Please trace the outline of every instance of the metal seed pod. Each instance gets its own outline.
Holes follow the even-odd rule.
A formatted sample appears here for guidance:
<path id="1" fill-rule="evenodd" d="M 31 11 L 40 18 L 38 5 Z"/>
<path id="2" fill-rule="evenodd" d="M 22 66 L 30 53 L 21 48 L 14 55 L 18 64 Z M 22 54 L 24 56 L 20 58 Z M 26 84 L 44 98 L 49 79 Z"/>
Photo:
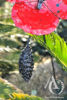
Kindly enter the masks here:
<path id="1" fill-rule="evenodd" d="M 29 37 L 27 44 L 27 45 L 23 51 L 22 52 L 20 56 L 19 63 L 19 71 L 21 74 L 24 80 L 28 82 L 30 79 L 32 75 L 33 67 L 33 58 L 32 51 L 29 45 L 30 38 Z"/>

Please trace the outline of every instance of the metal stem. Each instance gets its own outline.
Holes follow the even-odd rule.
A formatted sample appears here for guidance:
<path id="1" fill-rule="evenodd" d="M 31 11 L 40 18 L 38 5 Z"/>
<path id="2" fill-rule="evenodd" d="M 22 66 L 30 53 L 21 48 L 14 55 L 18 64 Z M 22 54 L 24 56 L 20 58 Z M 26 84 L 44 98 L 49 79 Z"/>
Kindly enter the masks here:
<path id="1" fill-rule="evenodd" d="M 52 55 L 51 57 L 51 63 L 52 63 L 53 75 L 56 82 L 56 78 L 55 69 L 53 59 Z"/>
<path id="2" fill-rule="evenodd" d="M 30 35 L 27 41 L 27 45 L 29 45 L 30 39 Z"/>
<path id="3" fill-rule="evenodd" d="M 52 65 L 53 75 L 56 82 L 56 77 L 54 65 L 53 58 L 50 53 L 49 53 L 51 57 L 51 61 Z M 43 35 L 44 43 L 46 43 L 45 35 Z"/>

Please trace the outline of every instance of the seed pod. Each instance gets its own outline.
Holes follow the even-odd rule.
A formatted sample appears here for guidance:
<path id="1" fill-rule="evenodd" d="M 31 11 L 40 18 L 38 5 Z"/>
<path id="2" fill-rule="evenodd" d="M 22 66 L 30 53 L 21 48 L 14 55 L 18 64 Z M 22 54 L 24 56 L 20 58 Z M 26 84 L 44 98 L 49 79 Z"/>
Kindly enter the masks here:
<path id="1" fill-rule="evenodd" d="M 29 45 L 29 39 L 27 45 L 25 48 L 22 52 L 19 60 L 19 72 L 20 72 L 22 76 L 25 81 L 29 81 L 32 75 L 33 67 L 33 60 L 32 51 Z"/>

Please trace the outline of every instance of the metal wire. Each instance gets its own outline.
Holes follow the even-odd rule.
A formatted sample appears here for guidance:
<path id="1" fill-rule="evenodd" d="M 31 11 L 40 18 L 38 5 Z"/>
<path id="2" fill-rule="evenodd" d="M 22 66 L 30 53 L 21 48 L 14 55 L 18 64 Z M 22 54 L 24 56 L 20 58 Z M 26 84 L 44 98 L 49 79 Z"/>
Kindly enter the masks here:
<path id="1" fill-rule="evenodd" d="M 50 53 L 51 61 L 52 65 L 53 75 L 56 82 L 56 75 L 54 65 L 53 58 Z M 45 35 L 43 35 L 44 43 L 46 43 Z"/>
<path id="2" fill-rule="evenodd" d="M 49 11 L 59 19 L 62 19 L 54 13 L 45 3 L 44 4 L 49 10 Z"/>

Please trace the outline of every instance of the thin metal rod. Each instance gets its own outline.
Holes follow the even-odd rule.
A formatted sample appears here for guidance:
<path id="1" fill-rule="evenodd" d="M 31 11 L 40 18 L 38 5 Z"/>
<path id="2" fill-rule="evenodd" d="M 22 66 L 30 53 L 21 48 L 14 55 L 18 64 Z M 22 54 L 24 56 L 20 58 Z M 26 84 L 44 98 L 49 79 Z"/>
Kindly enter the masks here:
<path id="1" fill-rule="evenodd" d="M 30 35 L 27 41 L 27 45 L 29 45 L 30 39 Z"/>
<path id="2" fill-rule="evenodd" d="M 49 10 L 49 11 L 59 19 L 62 19 L 54 13 L 45 3 L 44 4 Z"/>
<path id="3" fill-rule="evenodd" d="M 52 65 L 53 75 L 56 82 L 56 78 L 55 69 L 53 59 L 52 55 L 51 57 L 51 61 Z"/>
<path id="4" fill-rule="evenodd" d="M 43 35 L 44 43 L 46 43 L 45 35 Z"/>
<path id="5" fill-rule="evenodd" d="M 54 65 L 53 58 L 50 53 L 51 61 L 52 65 L 53 75 L 56 82 L 56 75 Z M 44 43 L 46 43 L 45 35 L 43 35 Z"/>

